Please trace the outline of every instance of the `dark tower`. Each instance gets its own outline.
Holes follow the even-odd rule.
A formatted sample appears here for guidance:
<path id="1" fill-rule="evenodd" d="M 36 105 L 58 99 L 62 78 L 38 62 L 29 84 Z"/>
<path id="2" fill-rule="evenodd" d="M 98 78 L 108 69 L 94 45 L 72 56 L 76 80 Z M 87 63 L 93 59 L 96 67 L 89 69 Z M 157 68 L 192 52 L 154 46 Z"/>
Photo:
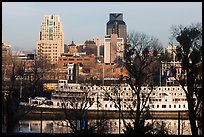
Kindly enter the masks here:
<path id="1" fill-rule="evenodd" d="M 123 20 L 123 14 L 121 13 L 110 13 L 110 19 L 107 23 L 107 26 L 106 35 L 117 34 L 118 36 L 118 38 L 122 38 L 126 39 L 126 25 L 124 21 Z"/>

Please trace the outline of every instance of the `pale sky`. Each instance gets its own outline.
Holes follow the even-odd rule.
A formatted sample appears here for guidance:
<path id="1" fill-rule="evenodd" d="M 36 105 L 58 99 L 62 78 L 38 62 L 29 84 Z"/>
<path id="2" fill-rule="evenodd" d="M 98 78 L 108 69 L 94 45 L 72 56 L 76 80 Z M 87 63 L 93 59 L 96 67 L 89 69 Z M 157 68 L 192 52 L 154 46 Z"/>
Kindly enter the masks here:
<path id="1" fill-rule="evenodd" d="M 2 2 L 2 41 L 9 44 L 14 48 L 20 50 L 34 51 L 36 42 L 39 38 L 39 34 L 44 15 L 52 14 L 59 15 L 62 22 L 65 39 L 65 44 L 70 44 L 72 40 L 76 43 L 83 43 L 87 40 L 91 39 L 95 36 L 99 36 L 102 40 L 106 34 L 106 24 L 109 20 L 109 13 L 123 13 L 123 19 L 127 26 L 127 32 L 132 32 L 132 31 L 145 33 L 150 36 L 154 36 L 154 37 L 159 39 L 165 48 L 170 41 L 169 38 L 171 36 L 170 29 L 172 25 L 182 25 L 186 26 L 190 25 L 194 23 L 202 22 L 202 2 Z"/>

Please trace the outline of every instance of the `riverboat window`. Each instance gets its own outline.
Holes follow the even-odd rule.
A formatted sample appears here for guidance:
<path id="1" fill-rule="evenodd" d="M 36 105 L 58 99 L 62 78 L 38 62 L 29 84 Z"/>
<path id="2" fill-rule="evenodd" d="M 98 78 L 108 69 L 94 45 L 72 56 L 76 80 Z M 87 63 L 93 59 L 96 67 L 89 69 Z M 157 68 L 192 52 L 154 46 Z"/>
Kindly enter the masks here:
<path id="1" fill-rule="evenodd" d="M 110 103 L 110 108 L 112 108 L 112 105 Z"/>
<path id="2" fill-rule="evenodd" d="M 162 105 L 162 108 L 166 108 L 166 105 Z"/>
<path id="3" fill-rule="evenodd" d="M 157 105 L 157 108 L 159 108 L 159 105 Z"/>
<path id="4" fill-rule="evenodd" d="M 166 87 L 165 90 L 166 92 Z"/>
<path id="5" fill-rule="evenodd" d="M 169 88 L 168 89 L 169 91 Z"/>
<path id="6" fill-rule="evenodd" d="M 126 106 L 127 105 L 124 105 L 124 109 Z"/>
<path id="7" fill-rule="evenodd" d="M 61 106 L 65 106 L 65 104 L 63 103 L 61 103 Z"/>
<path id="8" fill-rule="evenodd" d="M 183 108 L 185 108 L 185 104 L 184 103 Z"/>
<path id="9" fill-rule="evenodd" d="M 171 89 L 174 90 L 174 88 Z"/>
<path id="10" fill-rule="evenodd" d="M 105 104 L 105 108 L 107 108 L 107 104 Z"/>
<path id="11" fill-rule="evenodd" d="M 174 108 L 176 108 L 176 105 L 174 105 Z"/>
<path id="12" fill-rule="evenodd" d="M 179 94 L 182 95 L 182 93 Z"/>
<path id="13" fill-rule="evenodd" d="M 146 90 L 146 88 L 143 89 Z"/>
<path id="14" fill-rule="evenodd" d="M 167 101 L 167 99 L 164 100 Z"/>
<path id="15" fill-rule="evenodd" d="M 38 101 L 33 101 L 33 104 L 38 104 Z"/>
<path id="16" fill-rule="evenodd" d="M 161 101 L 161 99 L 158 100 Z"/>
<path id="17" fill-rule="evenodd" d="M 152 108 L 154 108 L 154 105 L 152 105 Z"/>
<path id="18" fill-rule="evenodd" d="M 51 101 L 47 101 L 46 104 L 49 105 L 53 105 L 53 102 Z"/>
<path id="19" fill-rule="evenodd" d="M 176 95 L 176 93 L 173 94 Z"/>
<path id="20" fill-rule="evenodd" d="M 178 89 L 179 91 L 179 88 Z"/>
<path id="21" fill-rule="evenodd" d="M 128 95 L 128 93 L 125 94 Z"/>
<path id="22" fill-rule="evenodd" d="M 179 109 L 181 107 L 179 104 Z"/>
<path id="23" fill-rule="evenodd" d="M 107 98 L 102 99 L 105 101 L 106 101 L 110 100 Z"/>
<path id="24" fill-rule="evenodd" d="M 171 105 L 169 105 L 169 108 L 171 108 Z"/>
<path id="25" fill-rule="evenodd" d="M 159 90 L 161 90 L 160 87 Z"/>

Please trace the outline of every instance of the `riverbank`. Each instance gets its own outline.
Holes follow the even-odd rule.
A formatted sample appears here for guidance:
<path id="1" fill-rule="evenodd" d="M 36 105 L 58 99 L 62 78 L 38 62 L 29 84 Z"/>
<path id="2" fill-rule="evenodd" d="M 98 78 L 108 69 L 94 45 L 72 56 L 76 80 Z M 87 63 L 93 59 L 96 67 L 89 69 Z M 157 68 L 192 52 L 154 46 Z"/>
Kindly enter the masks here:
<path id="1" fill-rule="evenodd" d="M 65 119 L 68 117 L 74 119 L 78 116 L 84 114 L 86 114 L 84 116 L 88 119 L 119 119 L 119 111 L 105 110 L 86 110 L 88 111 L 82 110 L 77 110 L 67 109 L 67 110 L 60 108 L 46 108 L 34 107 L 24 106 L 20 106 L 20 111 L 23 112 L 27 111 L 27 115 L 26 113 L 25 116 L 20 118 L 20 120 L 28 120 L 26 119 L 35 120 L 45 119 L 54 120 L 60 120 Z M 188 118 L 188 111 L 150 111 L 149 119 L 178 119 L 180 114 L 180 119 L 187 120 Z M 130 113 L 130 111 L 122 111 L 124 119 L 125 118 L 131 118 Z M 120 118 L 122 118 L 122 115 L 120 115 Z"/>

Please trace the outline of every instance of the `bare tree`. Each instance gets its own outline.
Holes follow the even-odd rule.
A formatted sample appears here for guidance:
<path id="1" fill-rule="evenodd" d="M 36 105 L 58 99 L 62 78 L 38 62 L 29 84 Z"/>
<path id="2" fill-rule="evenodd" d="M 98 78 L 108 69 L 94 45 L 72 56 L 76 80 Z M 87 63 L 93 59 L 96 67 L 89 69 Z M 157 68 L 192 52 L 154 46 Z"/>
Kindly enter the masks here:
<path id="1" fill-rule="evenodd" d="M 19 78 L 22 77 L 23 73 L 23 64 L 21 60 L 16 57 L 22 52 L 20 51 L 16 51 L 14 55 L 14 52 L 10 51 L 7 56 L 6 55 L 3 59 L 3 83 L 2 87 L 5 92 L 3 100 L 3 110 L 4 108 L 3 114 L 6 118 L 5 123 L 4 123 L 6 127 L 6 133 L 13 133 L 17 124 L 17 117 L 16 113 L 18 108 L 19 101 Z"/>
<path id="2" fill-rule="evenodd" d="M 18 57 L 22 52 L 21 50 L 18 50 L 14 52 L 10 51 L 6 58 L 4 56 L 2 67 L 3 65 L 2 75 L 3 73 L 3 78 L 2 87 L 5 92 L 3 100 L 3 114 L 6 120 L 3 123 L 6 128 L 6 132 L 7 134 L 11 134 L 15 132 L 16 127 L 18 124 L 18 120 L 21 118 L 30 111 L 29 109 L 25 110 L 20 109 L 20 102 L 29 96 L 32 92 L 35 87 L 37 87 L 37 83 L 41 78 L 48 68 L 47 66 L 41 67 L 39 67 L 46 64 L 43 62 L 39 62 L 35 60 L 35 65 L 33 65 L 31 69 L 35 69 L 34 70 L 30 72 L 32 76 L 32 79 L 27 80 L 24 78 L 27 74 L 25 60 L 23 60 Z M 36 64 L 40 64 L 41 65 L 36 65 Z"/>
<path id="3" fill-rule="evenodd" d="M 189 117 L 191 128 L 192 135 L 198 135 L 198 128 L 196 125 L 196 120 L 198 116 L 198 114 L 201 114 L 202 108 L 200 104 L 201 104 L 202 98 L 202 68 L 202 24 L 200 23 L 196 23 L 198 24 L 193 24 L 189 26 L 183 27 L 182 25 L 178 26 L 172 26 L 172 43 L 174 39 L 175 40 L 179 43 L 177 47 L 175 52 L 177 57 L 181 63 L 182 68 L 182 72 L 176 80 L 177 80 L 182 87 L 186 95 L 187 100 L 188 104 Z M 187 89 L 184 88 L 185 84 L 187 87 Z M 174 69 L 175 73 L 177 72 Z"/>
<path id="4" fill-rule="evenodd" d="M 106 119 L 103 117 L 103 113 L 101 116 L 100 114 L 100 120 L 97 118 L 99 118 L 98 114 L 95 113 L 94 115 L 97 115 L 96 120 L 92 120 L 91 122 L 89 115 L 89 108 L 93 105 L 97 104 L 97 109 L 100 104 L 100 103 L 98 99 L 99 97 L 99 92 L 94 91 L 92 90 L 92 86 L 84 84 L 80 84 L 80 89 L 75 90 L 77 89 L 67 91 L 59 90 L 60 93 L 54 94 L 54 96 L 56 95 L 60 97 L 62 109 L 64 110 L 66 121 L 68 122 L 67 126 L 72 130 L 72 133 L 77 134 L 85 134 L 100 133 L 104 132 L 105 128 Z"/>
<path id="5" fill-rule="evenodd" d="M 25 93 L 23 97 L 26 99 L 33 93 L 38 90 L 40 90 L 40 88 L 38 87 L 42 86 L 40 82 L 40 81 L 44 79 L 44 77 L 46 74 L 47 73 L 53 68 L 53 65 L 46 59 L 42 57 L 40 58 L 35 58 L 33 64 L 32 62 L 32 67 L 25 69 L 24 76 L 26 77 L 23 82 L 24 82 L 24 93 Z"/>
<path id="6" fill-rule="evenodd" d="M 137 33 L 133 32 L 128 35 L 128 40 L 125 48 L 124 65 L 126 68 L 129 74 L 125 79 L 132 89 L 133 93 L 136 97 L 135 104 L 135 110 L 133 122 L 133 127 L 128 123 L 124 123 L 126 129 L 125 133 L 130 134 L 145 134 L 146 131 L 144 131 L 145 127 L 144 128 L 145 117 L 142 118 L 145 112 L 145 110 L 148 110 L 147 103 L 151 93 L 153 90 L 153 77 L 155 73 L 155 71 L 159 69 L 160 68 L 159 63 L 159 54 L 163 49 L 158 39 L 154 38 L 155 37 L 150 37 L 143 33 Z M 141 87 L 145 86 L 150 90 L 147 90 L 143 91 Z"/>

